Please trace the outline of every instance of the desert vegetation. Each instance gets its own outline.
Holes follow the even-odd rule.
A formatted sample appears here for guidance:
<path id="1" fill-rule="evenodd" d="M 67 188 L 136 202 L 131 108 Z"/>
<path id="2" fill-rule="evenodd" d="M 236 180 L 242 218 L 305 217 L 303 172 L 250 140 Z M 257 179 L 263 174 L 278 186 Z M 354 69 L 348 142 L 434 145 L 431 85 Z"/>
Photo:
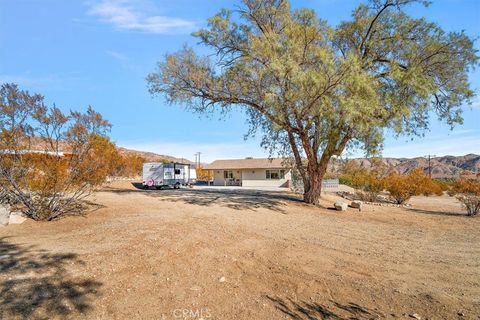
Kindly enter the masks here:
<path id="1" fill-rule="evenodd" d="M 360 200 L 372 202 L 378 201 L 378 197 L 385 187 L 385 180 L 384 178 L 389 169 L 382 165 L 378 159 L 373 160 L 374 165 L 370 170 L 361 167 L 354 161 L 347 161 L 343 169 L 343 173 L 339 177 L 340 183 L 350 186 L 356 189 L 356 195 Z"/>
<path id="2" fill-rule="evenodd" d="M 462 204 L 466 210 L 469 216 L 476 216 L 480 211 L 480 181 L 478 178 L 476 179 L 469 178 L 463 175 L 454 183 L 449 191 L 451 195 L 455 195 Z"/>
<path id="3" fill-rule="evenodd" d="M 202 181 L 209 181 L 213 180 L 213 173 L 211 170 L 207 170 L 201 167 L 200 167 L 196 169 L 197 180 Z"/>
<path id="4" fill-rule="evenodd" d="M 418 168 L 406 173 L 399 173 L 393 168 L 388 168 L 380 164 L 379 159 L 373 159 L 372 163 L 377 164 L 370 168 L 360 167 L 356 161 L 347 161 L 338 177 L 341 184 L 347 185 L 355 189 L 355 197 L 363 201 L 378 202 L 387 199 L 396 204 L 405 204 L 411 197 L 422 195 L 426 196 L 435 195 L 439 196 L 446 193 L 457 198 L 462 204 L 469 216 L 476 216 L 480 211 L 480 180 L 478 176 L 473 175 L 469 172 L 465 172 L 456 179 L 442 180 L 433 179 L 424 173 L 424 169 Z M 381 193 L 386 193 L 386 197 L 380 198 Z"/>
<path id="5" fill-rule="evenodd" d="M 422 169 L 418 168 L 406 174 L 400 174 L 394 171 L 384 178 L 385 188 L 389 193 L 390 198 L 398 204 L 403 204 L 413 196 L 435 194 L 439 195 L 443 194 L 442 188 L 429 177 L 425 175 Z"/>
<path id="6" fill-rule="evenodd" d="M 93 140 L 95 146 L 95 150 L 101 150 L 101 154 L 95 155 L 98 161 L 102 163 L 101 167 L 103 171 L 100 175 L 104 177 L 137 178 L 141 176 L 143 163 L 147 161 L 145 158 L 136 154 L 130 153 L 123 153 L 118 150 L 120 149 L 106 137 L 99 136 L 95 136 Z"/>
<path id="7" fill-rule="evenodd" d="M 73 111 L 67 114 L 61 111 L 58 107 L 45 105 L 43 96 L 21 90 L 15 84 L 3 84 L 0 90 L 0 185 L 2 189 L 1 201 L 20 210 L 29 217 L 36 220 L 53 220 L 65 214 L 81 211 L 84 205 L 82 201 L 97 186 L 103 183 L 111 168 L 115 147 L 108 139 L 107 133 L 111 125 L 90 106 L 85 113 Z"/>
<path id="8" fill-rule="evenodd" d="M 428 196 L 434 194 L 439 195 L 443 194 L 443 191 L 450 190 L 448 183 L 443 181 L 435 181 L 425 174 L 421 168 L 417 168 L 407 173 L 403 174 L 396 172 L 394 168 L 390 168 L 382 165 L 380 159 L 372 159 L 373 167 L 368 169 L 360 166 L 354 161 L 349 161 L 344 165 L 343 173 L 339 175 L 340 182 L 356 189 L 356 197 L 363 201 L 375 202 L 379 201 L 379 195 L 383 192 L 387 192 L 389 200 L 397 204 L 404 204 L 413 196 L 424 195 Z"/>

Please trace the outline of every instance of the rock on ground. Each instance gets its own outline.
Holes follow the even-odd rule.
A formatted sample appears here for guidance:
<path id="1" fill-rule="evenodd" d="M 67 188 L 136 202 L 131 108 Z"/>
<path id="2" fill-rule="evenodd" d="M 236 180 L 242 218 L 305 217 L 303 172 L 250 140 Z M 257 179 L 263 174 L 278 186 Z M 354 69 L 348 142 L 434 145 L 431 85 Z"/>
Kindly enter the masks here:
<path id="1" fill-rule="evenodd" d="M 10 215 L 9 219 L 9 223 L 7 224 L 21 224 L 27 220 L 27 219 L 22 213 L 16 212 L 12 212 Z"/>
<path id="2" fill-rule="evenodd" d="M 355 200 L 351 202 L 351 206 L 352 208 L 361 209 L 363 203 L 361 202 L 363 201 Z"/>
<path id="3" fill-rule="evenodd" d="M 341 211 L 346 211 L 348 207 L 347 203 L 341 202 L 335 202 L 334 206 L 336 210 Z"/>
<path id="4" fill-rule="evenodd" d="M 9 222 L 10 212 L 8 208 L 4 206 L 0 206 L 0 226 L 3 226 L 8 225 Z"/>

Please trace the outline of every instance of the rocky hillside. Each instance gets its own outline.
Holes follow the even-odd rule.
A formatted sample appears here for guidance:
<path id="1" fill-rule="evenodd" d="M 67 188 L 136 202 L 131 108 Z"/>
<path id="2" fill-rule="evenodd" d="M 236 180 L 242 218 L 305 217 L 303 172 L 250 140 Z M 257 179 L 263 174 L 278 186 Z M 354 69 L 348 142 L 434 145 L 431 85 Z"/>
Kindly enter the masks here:
<path id="1" fill-rule="evenodd" d="M 193 164 L 193 162 L 187 159 L 182 159 L 171 156 L 166 155 L 162 155 L 150 152 L 140 151 L 125 148 L 121 147 L 118 147 L 118 149 L 121 154 L 128 155 L 134 154 L 143 158 L 147 161 L 152 162 L 175 162 L 188 163 Z"/>
<path id="2" fill-rule="evenodd" d="M 480 155 L 473 154 L 469 154 L 464 156 L 444 156 L 432 158 L 431 163 L 432 176 L 439 178 L 449 178 L 458 176 L 461 171 L 469 171 L 473 173 L 480 173 Z M 382 158 L 382 163 L 400 173 L 405 173 L 417 168 L 423 168 L 426 173 L 428 173 L 429 164 L 428 163 L 428 158 L 419 157 L 415 158 Z M 363 158 L 353 159 L 358 162 L 361 167 L 369 168 L 373 165 L 371 159 Z M 338 160 L 332 165 L 333 171 L 341 171 L 341 164 Z"/>

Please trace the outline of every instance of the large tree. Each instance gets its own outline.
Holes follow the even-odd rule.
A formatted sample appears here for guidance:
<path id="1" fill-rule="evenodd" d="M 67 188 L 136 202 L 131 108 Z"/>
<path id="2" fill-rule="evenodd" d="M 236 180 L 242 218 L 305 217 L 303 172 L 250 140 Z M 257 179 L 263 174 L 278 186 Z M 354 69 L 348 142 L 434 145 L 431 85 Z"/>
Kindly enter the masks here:
<path id="1" fill-rule="evenodd" d="M 392 129 L 398 134 L 421 134 L 427 129 L 430 115 L 434 113 L 450 125 L 462 122 L 461 105 L 471 102 L 474 93 L 469 87 L 468 72 L 479 61 L 472 40 L 463 32 L 445 32 L 438 25 L 423 18 L 413 18 L 404 12 L 404 7 L 416 1 L 428 6 L 426 1 L 404 0 L 374 0 L 353 10 L 351 21 L 343 22 L 334 28 L 318 18 L 312 9 L 292 10 L 287 0 L 243 0 L 242 6 L 233 11 L 223 10 L 209 20 L 208 27 L 193 34 L 209 49 L 207 56 L 199 56 L 189 46 L 167 56 L 147 79 L 151 94 L 164 94 L 168 102 L 185 104 L 195 111 L 227 110 L 236 104 L 247 109 L 252 131 L 260 129 L 264 132 L 263 145 L 292 155 L 304 185 L 304 201 L 317 205 L 321 191 L 321 182 L 332 156 L 339 155 L 349 146 L 362 147 L 368 154 L 381 149 L 385 129 Z"/>

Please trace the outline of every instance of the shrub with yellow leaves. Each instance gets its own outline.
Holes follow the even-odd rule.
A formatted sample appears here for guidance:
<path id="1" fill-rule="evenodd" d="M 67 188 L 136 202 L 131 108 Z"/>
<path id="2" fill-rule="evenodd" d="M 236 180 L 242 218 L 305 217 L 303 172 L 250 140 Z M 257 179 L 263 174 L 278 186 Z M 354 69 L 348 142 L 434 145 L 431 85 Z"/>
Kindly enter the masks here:
<path id="1" fill-rule="evenodd" d="M 435 194 L 440 195 L 443 193 L 441 187 L 437 184 L 429 177 L 425 175 L 422 169 L 418 168 L 411 171 L 407 174 L 400 174 L 396 172 L 393 172 L 386 176 L 384 180 L 385 185 L 385 189 L 389 192 L 390 198 L 398 204 L 403 204 L 413 196 L 422 195 L 428 195 Z"/>
<path id="2" fill-rule="evenodd" d="M 0 186 L 2 191 L 0 201 L 15 206 L 30 218 L 37 220 L 53 220 L 63 215 L 81 212 L 86 207 L 83 199 L 91 193 L 95 187 L 103 183 L 110 171 L 116 155 L 116 149 L 106 135 L 110 127 L 109 123 L 90 107 L 84 113 L 76 112 L 64 113 L 56 106 L 48 107 L 44 104 L 43 96 L 22 91 L 14 84 L 5 84 L 0 87 Z"/>

